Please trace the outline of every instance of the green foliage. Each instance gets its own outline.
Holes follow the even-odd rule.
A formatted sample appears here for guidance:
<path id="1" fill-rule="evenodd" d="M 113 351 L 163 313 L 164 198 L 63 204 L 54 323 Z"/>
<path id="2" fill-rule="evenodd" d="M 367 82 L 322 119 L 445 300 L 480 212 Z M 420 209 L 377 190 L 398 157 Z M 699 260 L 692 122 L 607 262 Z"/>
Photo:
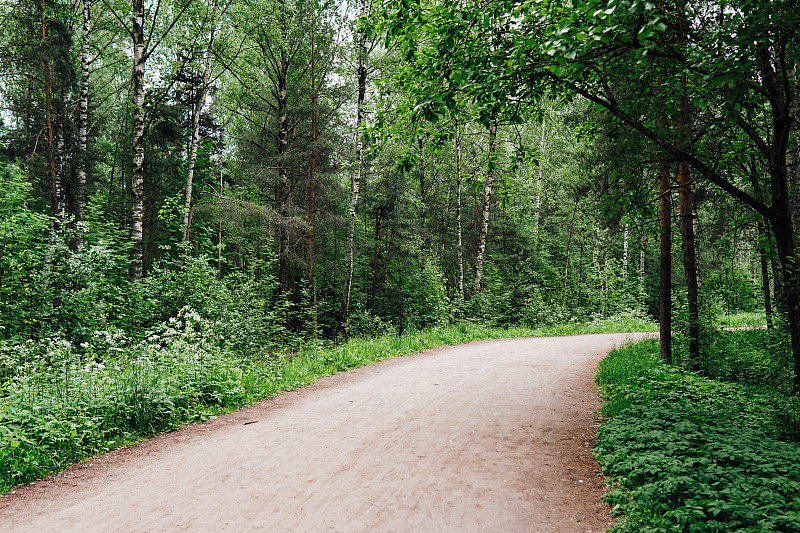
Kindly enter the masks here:
<path id="1" fill-rule="evenodd" d="M 800 446 L 768 439 L 760 432 L 734 426 L 728 420 L 708 417 L 708 410 L 695 410 L 688 406 L 678 408 L 645 406 L 631 407 L 621 416 L 605 424 L 599 434 L 599 441 L 595 449 L 605 472 L 615 480 L 615 488 L 606 498 L 625 519 L 612 531 L 627 532 L 657 532 L 680 531 L 705 532 L 750 531 L 797 531 L 800 526 Z"/>
<path id="2" fill-rule="evenodd" d="M 788 413 L 797 413 L 798 404 L 785 396 L 735 383 L 712 380 L 660 363 L 656 341 L 646 341 L 614 351 L 601 362 L 597 378 L 605 401 L 604 414 L 610 418 L 600 429 L 595 450 L 606 474 L 611 475 L 613 490 L 606 496 L 616 512 L 625 518 L 611 530 L 620 532 L 717 531 L 795 531 L 800 525 L 800 446 L 775 439 L 791 437 L 786 430 Z"/>
<path id="3" fill-rule="evenodd" d="M 27 205 L 31 198 L 31 188 L 17 167 L 7 164 L 0 160 L 0 339 L 15 336 L 24 338 L 38 328 L 39 318 L 38 308 L 41 303 L 35 296 L 38 291 L 38 279 L 44 259 L 44 245 L 43 238 L 50 225 L 49 219 L 29 209 Z"/>
<path id="4" fill-rule="evenodd" d="M 791 355 L 789 350 L 788 333 L 784 330 L 769 330 L 760 328 L 721 332 L 715 336 L 708 368 L 709 375 L 722 380 L 738 382 L 781 393 L 788 393 L 791 388 Z"/>
<path id="5" fill-rule="evenodd" d="M 764 311 L 749 312 L 742 312 L 730 314 L 723 314 L 716 317 L 717 320 L 721 328 L 748 328 L 750 329 L 763 327 L 766 323 L 766 317 Z"/>

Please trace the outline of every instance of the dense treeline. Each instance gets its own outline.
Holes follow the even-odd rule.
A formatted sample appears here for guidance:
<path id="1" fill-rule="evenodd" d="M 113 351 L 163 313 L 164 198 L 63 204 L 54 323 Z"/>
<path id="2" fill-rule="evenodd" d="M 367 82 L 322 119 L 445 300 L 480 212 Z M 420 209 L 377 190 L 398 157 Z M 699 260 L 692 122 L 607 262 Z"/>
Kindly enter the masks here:
<path id="1" fill-rule="evenodd" d="M 356 5 L 303 0 L 72 1 L 3 0 L 0 4 L 0 333 L 4 346 L 61 339 L 92 355 L 114 334 L 135 342 L 188 306 L 213 323 L 221 344 L 245 354 L 267 353 L 279 345 L 432 326 L 462 319 L 533 326 L 624 313 L 661 317 L 663 355 L 705 369 L 713 325 L 720 315 L 765 309 L 768 321 L 789 331 L 795 355 L 794 390 L 800 390 L 800 311 L 796 254 L 798 120 L 796 12 L 791 1 L 657 2 L 587 0 L 558 6 L 533 2 L 361 2 Z"/>

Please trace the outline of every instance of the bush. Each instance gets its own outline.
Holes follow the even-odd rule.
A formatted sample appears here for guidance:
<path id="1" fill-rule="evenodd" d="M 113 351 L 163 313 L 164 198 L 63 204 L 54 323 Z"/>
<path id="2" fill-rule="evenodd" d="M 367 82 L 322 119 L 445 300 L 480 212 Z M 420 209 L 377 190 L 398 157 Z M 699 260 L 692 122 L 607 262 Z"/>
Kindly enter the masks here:
<path id="1" fill-rule="evenodd" d="M 606 498 L 616 513 L 626 516 L 612 531 L 629 532 L 693 531 L 702 532 L 755 531 L 798 531 L 800 521 L 800 445 L 777 440 L 792 436 L 786 428 L 797 427 L 797 400 L 736 383 L 711 380 L 677 367 L 663 365 L 658 358 L 656 341 L 646 341 L 613 352 L 601 362 L 597 378 L 605 401 L 604 414 L 611 418 L 600 429 L 595 451 L 606 474 L 611 476 L 613 489 Z"/>
<path id="2" fill-rule="evenodd" d="M 616 514 L 625 514 L 625 521 L 613 529 L 620 532 L 689 531 L 693 532 L 774 531 L 795 532 L 800 530 L 800 446 L 764 438 L 761 432 L 734 426 L 726 420 L 708 417 L 708 411 L 689 408 L 655 408 L 643 405 L 632 407 L 602 427 L 595 450 L 605 473 L 615 480 L 615 488 L 605 499 L 614 506 Z"/>

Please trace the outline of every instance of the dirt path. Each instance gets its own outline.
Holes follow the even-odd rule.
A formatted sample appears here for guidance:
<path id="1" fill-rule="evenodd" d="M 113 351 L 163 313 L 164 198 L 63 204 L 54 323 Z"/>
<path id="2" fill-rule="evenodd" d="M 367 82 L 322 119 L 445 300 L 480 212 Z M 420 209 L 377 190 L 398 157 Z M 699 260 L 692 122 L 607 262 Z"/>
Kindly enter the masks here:
<path id="1" fill-rule="evenodd" d="M 631 335 L 611 334 L 554 338 L 489 341 L 431 350 L 410 357 L 396 358 L 322 380 L 317 384 L 210 422 L 191 426 L 132 448 L 116 451 L 0 499 L 0 530 L 33 532 L 252 531 L 287 532 L 603 532 L 609 524 L 607 505 L 600 503 L 603 491 L 590 450 L 598 404 L 592 380 L 597 361 L 615 345 L 620 345 Z"/>

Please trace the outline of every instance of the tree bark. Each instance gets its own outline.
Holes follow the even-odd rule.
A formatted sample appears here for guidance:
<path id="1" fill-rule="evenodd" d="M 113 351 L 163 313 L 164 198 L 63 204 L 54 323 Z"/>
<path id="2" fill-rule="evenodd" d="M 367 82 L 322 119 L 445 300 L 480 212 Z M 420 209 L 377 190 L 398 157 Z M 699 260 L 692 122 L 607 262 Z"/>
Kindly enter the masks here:
<path id="1" fill-rule="evenodd" d="M 683 162 L 678 164 L 678 177 L 680 220 L 680 227 L 683 244 L 684 266 L 686 282 L 688 317 L 689 357 L 690 369 L 694 371 L 700 371 L 700 331 L 698 293 L 699 289 L 696 258 L 693 203 L 690 168 L 688 164 Z M 680 117 L 678 127 L 681 140 L 681 148 L 692 149 L 686 145 L 691 137 L 689 108 L 685 93 L 679 104 Z"/>
<path id="2" fill-rule="evenodd" d="M 205 54 L 204 70 L 202 80 L 192 114 L 192 130 L 190 143 L 184 206 L 182 229 L 182 243 L 187 244 L 189 237 L 191 208 L 193 184 L 199 141 L 200 129 L 199 125 L 201 116 L 205 103 L 211 72 L 211 66 L 216 25 L 216 18 L 218 7 L 218 0 L 214 0 L 211 13 L 209 42 Z M 184 245 L 183 254 L 183 261 L 185 262 L 186 247 Z"/>
<path id="3" fill-rule="evenodd" d="M 278 192 L 275 199 L 279 220 L 277 225 L 279 256 L 279 287 L 280 293 L 288 298 L 290 290 L 290 264 L 291 252 L 290 233 L 291 191 L 286 160 L 289 140 L 288 93 L 289 56 L 284 45 L 280 47 L 276 76 L 277 80 L 277 106 L 278 128 L 277 146 Z M 288 41 L 289 25 L 286 1 L 280 0 L 280 29 L 283 42 Z"/>
<path id="4" fill-rule="evenodd" d="M 316 36 L 316 23 L 312 20 L 311 45 L 311 132 L 311 149 L 309 171 L 309 211 L 307 239 L 308 243 L 308 280 L 311 297 L 313 321 L 312 326 L 312 336 L 316 339 L 318 327 L 318 311 L 314 265 L 315 256 L 314 251 L 315 180 L 316 160 L 317 125 L 317 98 L 316 75 L 316 48 L 315 44 Z"/>
<path id="5" fill-rule="evenodd" d="M 458 273 L 458 295 L 463 302 L 465 296 L 464 291 L 464 262 L 462 233 L 461 192 L 462 188 L 461 165 L 461 135 L 457 116 L 455 120 L 456 138 L 456 215 L 457 251 L 459 272 Z"/>
<path id="6" fill-rule="evenodd" d="M 579 202 L 580 200 L 576 199 L 571 218 L 565 261 L 563 286 L 562 291 L 562 307 L 566 307 L 568 290 L 569 271 L 571 256 L 571 247 L 573 238 L 575 223 L 575 218 Z M 579 265 L 581 260 L 579 255 Z M 580 302 L 577 306 L 580 307 Z M 580 254 L 582 256 L 582 249 Z M 580 280 L 579 285 L 580 287 Z"/>
<path id="7" fill-rule="evenodd" d="M 350 205 L 348 212 L 349 221 L 346 248 L 346 270 L 344 281 L 341 318 L 342 325 L 346 333 L 349 326 L 349 317 L 354 265 L 354 237 L 356 217 L 356 209 L 359 196 L 361 180 L 364 174 L 363 145 L 362 130 L 365 117 L 365 103 L 367 72 L 366 64 L 367 48 L 367 40 L 366 29 L 359 23 L 356 34 L 357 74 L 358 93 L 357 98 L 356 121 L 356 168 L 351 177 Z M 359 14 L 359 20 L 364 20 L 368 16 L 369 8 L 369 0 L 361 0 Z"/>
<path id="8" fill-rule="evenodd" d="M 646 243 L 646 233 L 642 227 L 640 238 L 639 261 L 639 293 L 642 297 L 645 293 L 645 265 Z"/>
<path id="9" fill-rule="evenodd" d="M 758 249 L 764 306 L 768 330 L 774 328 L 772 302 L 770 286 L 769 264 L 767 250 L 767 246 L 771 238 L 769 234 L 765 229 L 763 220 L 760 216 L 757 221 L 758 243 L 757 245 Z M 754 193 L 757 198 L 762 198 L 762 192 L 757 173 L 757 169 L 755 157 L 751 157 L 750 164 L 750 172 Z"/>
<path id="10" fill-rule="evenodd" d="M 476 258 L 476 271 L 474 284 L 475 294 L 479 293 L 482 289 L 482 279 L 484 267 L 484 259 L 487 241 L 489 217 L 494 173 L 496 164 L 495 159 L 495 155 L 497 131 L 497 122 L 493 121 L 490 126 L 489 135 L 488 160 L 481 221 L 477 253 Z"/>
<path id="11" fill-rule="evenodd" d="M 686 280 L 688 315 L 689 358 L 691 371 L 700 371 L 700 338 L 698 292 L 698 282 L 693 217 L 692 192 L 688 164 L 680 163 L 678 169 L 679 200 L 680 212 L 680 226 L 683 243 L 684 265 Z"/>
<path id="12" fill-rule="evenodd" d="M 623 229 L 623 245 L 622 268 L 622 274 L 623 282 L 627 281 L 628 268 L 629 256 L 629 249 L 630 227 L 629 223 L 625 221 Z"/>
<path id="13" fill-rule="evenodd" d="M 129 277 L 131 282 L 137 282 L 142 278 L 143 265 L 144 171 L 144 78 L 146 58 L 143 27 L 144 15 L 144 0 L 133 0 L 132 38 L 133 44 L 132 90 L 133 104 L 133 150 L 131 184 L 131 235 L 132 247 Z"/>
<path id="14" fill-rule="evenodd" d="M 672 214 L 671 203 L 670 172 L 667 165 L 662 165 L 659 177 L 660 203 L 659 219 L 660 223 L 660 271 L 659 313 L 660 335 L 660 355 L 662 360 L 669 364 L 672 364 L 672 334 L 671 330 L 672 318 L 671 278 L 672 274 L 671 231 L 671 218 Z"/>
<path id="15" fill-rule="evenodd" d="M 535 247 L 538 253 L 539 245 L 539 230 L 541 214 L 542 189 L 543 181 L 544 157 L 546 146 L 546 116 L 542 121 L 541 125 L 542 129 L 540 141 L 540 159 L 538 163 L 537 175 L 535 183 L 534 216 L 534 237 Z"/>
<path id="16" fill-rule="evenodd" d="M 63 204 L 62 199 L 63 195 L 61 179 L 56 167 L 56 148 L 55 144 L 52 103 L 52 85 L 50 59 L 47 51 L 48 45 L 47 27 L 45 14 L 46 6 L 45 0 L 41 1 L 40 8 L 41 44 L 42 52 L 41 59 L 43 71 L 43 79 L 45 94 L 45 119 L 48 148 L 48 166 L 50 174 L 51 188 L 51 212 L 54 218 L 54 225 L 53 229 L 57 229 L 59 220 L 63 213 Z"/>
<path id="17" fill-rule="evenodd" d="M 78 186 L 77 195 L 77 220 L 84 220 L 86 216 L 88 173 L 88 109 L 89 87 L 89 38 L 91 30 L 91 0 L 83 0 L 83 20 L 81 36 L 81 82 L 78 106 L 78 154 L 77 177 Z M 83 234 L 79 231 L 77 245 L 79 249 L 83 247 Z"/>

